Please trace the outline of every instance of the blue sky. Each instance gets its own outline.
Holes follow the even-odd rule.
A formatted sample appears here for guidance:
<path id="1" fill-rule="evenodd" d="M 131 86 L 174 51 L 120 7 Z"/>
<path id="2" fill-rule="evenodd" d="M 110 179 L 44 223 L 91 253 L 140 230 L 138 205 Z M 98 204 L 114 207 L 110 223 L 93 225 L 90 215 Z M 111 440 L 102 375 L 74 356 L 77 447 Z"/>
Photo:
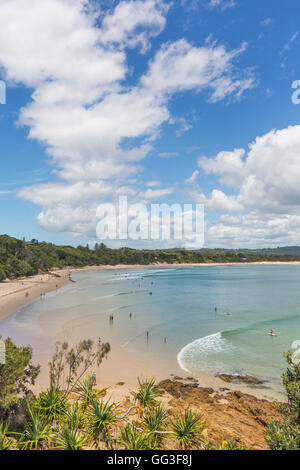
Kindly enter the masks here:
<path id="1" fill-rule="evenodd" d="M 206 224 L 205 246 L 254 247 L 299 244 L 300 210 L 300 106 L 292 103 L 292 83 L 300 77 L 299 55 L 300 51 L 299 4 L 296 0 L 197 0 L 171 2 L 156 0 L 117 1 L 55 0 L 19 0 L 0 0 L 0 79 L 7 83 L 6 104 L 0 106 L 1 169 L 0 183 L 1 233 L 59 243 L 77 244 L 95 240 L 96 208 L 99 203 L 113 201 L 118 194 L 127 195 L 132 202 L 204 203 Z"/>

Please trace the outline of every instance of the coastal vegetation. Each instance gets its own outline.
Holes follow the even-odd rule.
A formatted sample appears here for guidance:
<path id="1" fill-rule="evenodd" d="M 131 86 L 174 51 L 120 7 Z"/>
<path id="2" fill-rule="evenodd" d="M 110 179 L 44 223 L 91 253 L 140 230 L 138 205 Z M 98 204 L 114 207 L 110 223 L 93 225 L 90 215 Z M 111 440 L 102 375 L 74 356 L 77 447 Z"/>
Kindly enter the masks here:
<path id="1" fill-rule="evenodd" d="M 299 358 L 295 356 L 295 352 L 289 351 L 285 355 L 288 366 L 286 371 L 282 376 L 284 386 L 286 391 L 287 399 L 287 404 L 279 405 L 284 419 L 281 421 L 273 420 L 267 428 L 266 440 L 271 450 L 300 450 L 300 363 Z"/>
<path id="2" fill-rule="evenodd" d="M 94 385 L 90 373 L 95 364 L 100 365 L 109 353 L 110 344 L 96 345 L 90 340 L 84 340 L 71 347 L 66 343 L 58 344 L 50 364 L 49 389 L 36 395 L 29 391 L 39 372 L 39 366 L 32 365 L 32 348 L 17 347 L 10 339 L 6 339 L 6 363 L 0 366 L 0 450 L 18 449 L 23 450 L 90 450 L 121 449 L 128 450 L 187 449 L 200 450 L 243 450 L 252 446 L 244 446 L 242 435 L 228 437 L 228 417 L 224 416 L 220 423 L 223 436 L 218 442 L 212 432 L 208 432 L 209 414 L 203 412 L 211 407 L 213 419 L 220 420 L 220 406 L 220 400 L 228 403 L 229 415 L 232 431 L 242 429 L 235 421 L 235 408 L 243 426 L 249 421 L 250 439 L 253 439 L 253 422 L 265 430 L 265 439 L 270 449 L 300 449 L 300 367 L 293 359 L 292 353 L 287 353 L 288 368 L 283 376 L 288 402 L 275 412 L 275 404 L 238 392 L 231 392 L 225 396 L 217 395 L 212 399 L 213 390 L 200 388 L 196 381 L 185 383 L 172 378 L 157 384 L 153 379 L 138 379 L 137 389 L 122 402 L 117 403 L 106 397 L 107 390 Z M 169 400 L 168 404 L 162 397 L 167 393 Z M 276 415 L 280 419 L 266 421 Z"/>
<path id="3" fill-rule="evenodd" d="M 137 264 L 144 265 L 163 263 L 173 264 L 194 263 L 230 263 L 271 262 L 282 261 L 280 262 L 300 261 L 300 247 L 293 247 L 260 250 L 241 250 L 207 249 L 192 251 L 180 249 L 164 250 L 140 250 L 127 248 L 111 249 L 102 243 L 96 244 L 93 250 L 88 245 L 75 247 L 69 246 L 57 246 L 51 243 L 39 242 L 35 239 L 30 241 L 20 240 L 4 235 L 0 235 L 0 282 L 6 279 L 13 279 L 24 276 L 31 276 L 43 272 L 66 267 L 78 268 L 87 266 L 116 265 L 120 264 L 129 265 Z"/>

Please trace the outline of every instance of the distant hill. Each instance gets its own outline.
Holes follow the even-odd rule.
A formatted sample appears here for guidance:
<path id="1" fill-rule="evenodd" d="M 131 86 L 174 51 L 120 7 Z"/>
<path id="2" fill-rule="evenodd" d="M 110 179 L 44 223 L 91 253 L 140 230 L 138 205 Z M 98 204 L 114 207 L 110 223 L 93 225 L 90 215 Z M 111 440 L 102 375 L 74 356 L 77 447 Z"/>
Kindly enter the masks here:
<path id="1" fill-rule="evenodd" d="M 7 235 L 0 235 L 0 281 L 25 276 L 29 276 L 56 268 L 71 267 L 82 267 L 90 265 L 115 265 L 120 264 L 131 265 L 135 264 L 146 265 L 157 263 L 166 263 L 170 264 L 179 263 L 244 263 L 266 261 L 300 261 L 300 247 L 279 247 L 275 249 L 267 249 L 253 250 L 245 249 L 241 250 L 221 249 L 206 249 L 191 251 L 181 249 L 165 250 L 139 250 L 127 248 L 113 249 L 106 247 L 103 243 L 95 245 L 95 249 L 91 250 L 88 246 L 84 247 L 60 246 L 36 240 L 27 241 L 14 238 Z"/>

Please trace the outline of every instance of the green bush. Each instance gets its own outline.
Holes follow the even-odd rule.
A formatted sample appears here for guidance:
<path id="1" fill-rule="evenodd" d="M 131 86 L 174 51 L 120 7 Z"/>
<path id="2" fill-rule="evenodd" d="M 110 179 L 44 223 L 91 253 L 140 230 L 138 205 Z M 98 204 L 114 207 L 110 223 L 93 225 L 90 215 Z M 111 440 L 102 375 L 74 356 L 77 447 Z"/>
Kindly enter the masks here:
<path id="1" fill-rule="evenodd" d="M 284 385 L 286 392 L 288 401 L 286 406 L 282 406 L 281 410 L 283 414 L 283 422 L 273 420 L 267 429 L 266 437 L 266 441 L 271 450 L 300 450 L 300 363 L 294 360 L 293 352 L 289 351 L 285 355 L 288 367 L 286 371 L 282 376 Z"/>
<path id="2" fill-rule="evenodd" d="M 0 270 L 0 282 L 3 282 L 6 278 L 7 277 L 5 272 L 1 267 Z"/>

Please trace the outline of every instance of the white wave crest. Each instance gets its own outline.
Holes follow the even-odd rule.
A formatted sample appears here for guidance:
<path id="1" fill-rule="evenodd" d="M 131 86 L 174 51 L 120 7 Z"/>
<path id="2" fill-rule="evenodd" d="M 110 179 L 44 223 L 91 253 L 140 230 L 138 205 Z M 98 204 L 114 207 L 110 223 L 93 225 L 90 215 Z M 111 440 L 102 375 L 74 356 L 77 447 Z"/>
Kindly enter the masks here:
<path id="1" fill-rule="evenodd" d="M 188 344 L 182 348 L 177 357 L 177 361 L 180 367 L 187 372 L 192 372 L 187 366 L 199 363 L 199 359 L 202 359 L 207 356 L 213 353 L 221 353 L 226 351 L 230 351 L 233 349 L 233 345 L 228 341 L 222 337 L 222 333 L 219 332 L 214 334 L 198 339 Z"/>

